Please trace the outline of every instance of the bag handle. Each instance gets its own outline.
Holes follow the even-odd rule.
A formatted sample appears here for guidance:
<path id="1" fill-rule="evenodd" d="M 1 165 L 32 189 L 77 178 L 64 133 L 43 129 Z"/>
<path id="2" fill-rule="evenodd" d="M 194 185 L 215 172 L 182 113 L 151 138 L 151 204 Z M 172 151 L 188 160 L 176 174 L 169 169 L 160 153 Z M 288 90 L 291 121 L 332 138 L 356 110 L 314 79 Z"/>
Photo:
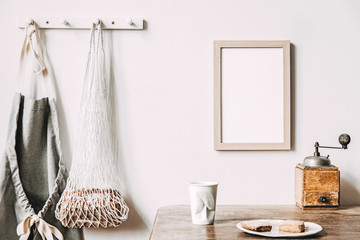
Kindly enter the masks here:
<path id="1" fill-rule="evenodd" d="M 25 33 L 26 33 L 22 48 L 20 59 L 19 67 L 18 84 L 18 91 L 23 93 L 26 79 L 25 72 L 27 72 L 28 68 L 31 67 L 31 72 L 32 76 L 36 75 L 38 79 L 42 78 L 45 89 L 45 93 L 50 99 L 55 98 L 54 92 L 51 84 L 52 84 L 43 56 L 43 53 L 40 40 L 39 39 L 38 29 L 36 28 L 35 24 L 30 24 L 25 27 Z"/>
<path id="2" fill-rule="evenodd" d="M 102 31 L 101 22 L 98 24 L 93 24 L 91 28 L 90 44 L 87 59 L 86 68 L 83 86 L 83 95 L 87 92 L 103 90 L 106 90 L 106 86 L 104 78 L 104 59 L 103 40 L 103 36 Z M 97 30 L 97 35 L 96 33 Z"/>

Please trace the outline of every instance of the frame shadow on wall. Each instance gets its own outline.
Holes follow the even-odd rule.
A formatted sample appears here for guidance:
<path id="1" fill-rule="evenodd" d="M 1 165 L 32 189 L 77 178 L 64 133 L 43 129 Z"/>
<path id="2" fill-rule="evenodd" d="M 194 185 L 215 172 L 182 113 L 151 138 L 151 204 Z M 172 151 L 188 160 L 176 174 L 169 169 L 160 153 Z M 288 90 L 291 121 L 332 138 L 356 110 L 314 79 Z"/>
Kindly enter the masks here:
<path id="1" fill-rule="evenodd" d="M 296 90 L 295 92 L 296 86 L 296 47 L 294 44 L 290 43 L 290 76 L 291 102 L 291 127 L 290 125 L 291 133 L 291 145 L 290 150 L 295 150 L 296 143 L 295 139 L 296 133 L 296 120 L 295 122 L 296 116 L 295 110 L 296 108 Z"/>

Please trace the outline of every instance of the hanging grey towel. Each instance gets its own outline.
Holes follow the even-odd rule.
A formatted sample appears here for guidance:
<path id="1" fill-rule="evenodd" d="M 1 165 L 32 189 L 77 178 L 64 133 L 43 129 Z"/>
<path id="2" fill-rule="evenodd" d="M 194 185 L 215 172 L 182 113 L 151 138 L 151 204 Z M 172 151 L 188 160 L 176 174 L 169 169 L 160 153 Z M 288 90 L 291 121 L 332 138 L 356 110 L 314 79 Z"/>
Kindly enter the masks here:
<path id="1" fill-rule="evenodd" d="M 67 173 L 63 162 L 59 136 L 59 131 L 57 114 L 55 106 L 55 101 L 45 98 L 38 100 L 33 100 L 17 93 L 14 98 L 10 120 L 5 154 L 3 156 L 0 161 L 0 240 L 18 240 L 17 229 L 18 225 L 28 217 L 32 216 L 33 223 L 28 239 L 42 239 L 41 234 L 36 227 L 36 222 L 45 221 L 45 223 L 53 226 L 60 231 L 65 240 L 75 240 L 82 239 L 82 233 L 80 229 L 70 229 L 64 228 L 56 218 L 54 213 L 56 205 L 66 184 Z"/>

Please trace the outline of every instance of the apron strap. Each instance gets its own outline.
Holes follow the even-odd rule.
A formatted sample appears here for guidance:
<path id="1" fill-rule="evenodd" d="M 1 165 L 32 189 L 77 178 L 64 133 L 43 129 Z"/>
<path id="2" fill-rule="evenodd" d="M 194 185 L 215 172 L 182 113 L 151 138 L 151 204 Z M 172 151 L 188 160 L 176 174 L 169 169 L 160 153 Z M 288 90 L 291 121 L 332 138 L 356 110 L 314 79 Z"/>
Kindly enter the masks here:
<path id="1" fill-rule="evenodd" d="M 60 231 L 55 227 L 49 224 L 37 215 L 31 215 L 33 216 L 29 216 L 22 221 L 17 227 L 17 233 L 20 238 L 19 240 L 26 240 L 28 239 L 31 232 L 31 228 L 34 224 L 35 225 L 37 229 L 43 240 L 54 240 L 53 235 L 59 240 L 63 240 L 63 237 Z"/>
<path id="2" fill-rule="evenodd" d="M 43 54 L 41 46 L 41 43 L 39 39 L 38 30 L 34 24 L 30 24 L 25 27 L 25 33 L 26 33 L 22 48 L 19 67 L 18 84 L 18 91 L 23 93 L 25 82 L 27 77 L 25 74 L 30 66 L 31 68 L 31 75 L 36 74 L 38 79 L 42 78 L 45 89 L 45 93 L 50 99 L 55 97 L 53 89 L 51 85 L 51 80 L 43 58 Z"/>

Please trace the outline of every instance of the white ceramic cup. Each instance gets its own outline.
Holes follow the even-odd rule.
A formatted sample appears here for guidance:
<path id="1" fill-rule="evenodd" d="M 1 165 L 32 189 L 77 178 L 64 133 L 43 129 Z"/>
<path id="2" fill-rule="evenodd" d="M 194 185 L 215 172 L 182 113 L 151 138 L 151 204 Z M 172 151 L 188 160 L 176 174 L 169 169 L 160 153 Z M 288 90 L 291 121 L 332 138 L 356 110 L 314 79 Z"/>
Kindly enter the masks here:
<path id="1" fill-rule="evenodd" d="M 201 181 L 199 182 L 188 182 L 190 196 L 191 208 L 192 224 L 206 225 L 212 224 L 214 223 L 216 204 L 217 189 L 218 183 L 214 182 Z"/>

